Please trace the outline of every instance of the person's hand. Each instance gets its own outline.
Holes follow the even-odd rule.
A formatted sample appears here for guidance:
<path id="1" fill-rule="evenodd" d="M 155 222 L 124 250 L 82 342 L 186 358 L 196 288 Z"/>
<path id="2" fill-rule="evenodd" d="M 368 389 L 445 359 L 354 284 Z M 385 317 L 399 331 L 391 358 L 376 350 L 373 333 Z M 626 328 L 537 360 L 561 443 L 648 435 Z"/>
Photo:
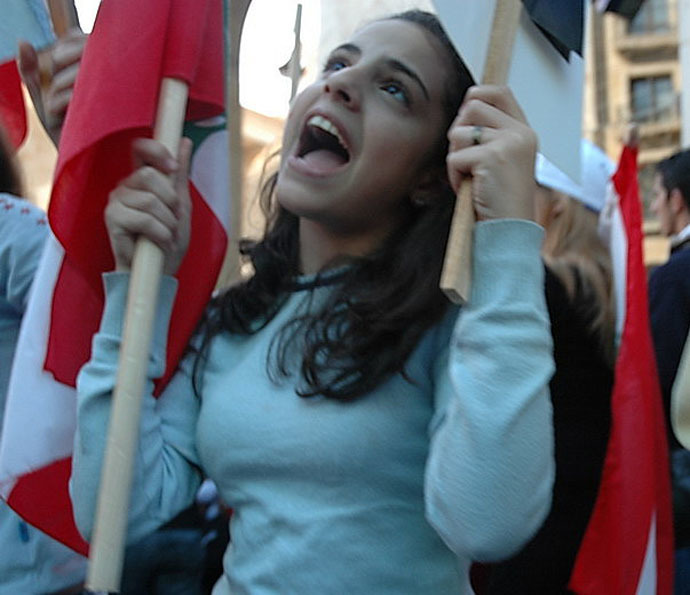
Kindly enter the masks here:
<path id="1" fill-rule="evenodd" d="M 81 58 L 88 36 L 76 28 L 71 30 L 50 48 L 40 55 L 30 43 L 19 42 L 18 66 L 23 81 L 28 90 L 38 116 L 50 138 L 57 145 L 67 109 L 71 100 Z"/>
<path id="2" fill-rule="evenodd" d="M 622 139 L 623 144 L 629 147 L 633 148 L 637 148 L 639 145 L 639 128 L 638 124 L 634 123 L 627 124 L 627 126 Z"/>
<path id="3" fill-rule="evenodd" d="M 524 115 L 508 87 L 484 85 L 470 88 L 455 120 L 448 131 L 449 147 L 447 166 L 450 183 L 456 193 L 464 176 L 471 176 L 472 182 L 474 209 L 479 220 L 505 218 L 534 219 L 534 197 L 535 193 L 534 164 L 537 145 L 536 133 L 528 126 Z"/>
<path id="4" fill-rule="evenodd" d="M 176 272 L 187 250 L 190 232 L 191 204 L 188 189 L 188 173 L 192 142 L 188 139 L 182 139 L 176 161 L 162 144 L 152 139 L 139 139 L 133 143 L 133 154 L 137 169 L 111 192 L 105 212 L 105 221 L 117 270 L 130 271 L 137 236 L 144 236 L 159 247 L 165 255 L 164 273 L 172 275 Z"/>

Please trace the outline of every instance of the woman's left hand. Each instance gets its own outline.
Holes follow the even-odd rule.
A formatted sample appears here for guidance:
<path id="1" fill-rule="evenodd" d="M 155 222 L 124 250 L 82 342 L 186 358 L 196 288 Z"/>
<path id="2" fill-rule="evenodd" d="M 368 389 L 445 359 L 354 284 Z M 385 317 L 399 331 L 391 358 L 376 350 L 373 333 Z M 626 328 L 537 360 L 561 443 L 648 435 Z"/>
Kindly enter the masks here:
<path id="1" fill-rule="evenodd" d="M 534 197 L 535 193 L 534 164 L 537 145 L 536 133 L 529 127 L 523 112 L 508 87 L 484 85 L 470 88 L 456 118 L 448 131 L 449 151 L 447 158 L 447 167 L 450 182 L 456 194 L 464 176 L 472 176 L 473 204 L 478 220 L 509 218 L 535 220 Z"/>

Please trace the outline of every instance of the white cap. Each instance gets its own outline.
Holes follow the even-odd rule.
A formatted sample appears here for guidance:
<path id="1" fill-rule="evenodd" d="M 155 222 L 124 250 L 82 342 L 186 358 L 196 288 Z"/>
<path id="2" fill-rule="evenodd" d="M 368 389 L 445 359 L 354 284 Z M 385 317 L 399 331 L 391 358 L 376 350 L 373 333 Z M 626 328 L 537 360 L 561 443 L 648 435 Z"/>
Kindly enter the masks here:
<path id="1" fill-rule="evenodd" d="M 540 185 L 557 191 L 580 200 L 583 192 L 581 186 L 573 181 L 572 179 L 558 168 L 541 153 L 538 153 L 536 157 L 535 170 L 535 176 L 536 180 Z"/>
<path id="2" fill-rule="evenodd" d="M 592 210 L 599 212 L 603 209 L 607 197 L 609 181 L 615 170 L 615 165 L 601 149 L 586 139 L 581 140 L 581 184 L 577 184 L 540 153 L 538 153 L 535 165 L 535 175 L 537 182 L 541 185 L 563 193 L 579 201 Z"/>
<path id="3" fill-rule="evenodd" d="M 602 150 L 587 139 L 583 139 L 581 145 L 582 173 L 582 182 L 583 194 L 581 200 L 585 205 L 598 212 L 603 209 L 607 199 L 609 185 L 612 177 L 616 170 L 616 165 Z"/>

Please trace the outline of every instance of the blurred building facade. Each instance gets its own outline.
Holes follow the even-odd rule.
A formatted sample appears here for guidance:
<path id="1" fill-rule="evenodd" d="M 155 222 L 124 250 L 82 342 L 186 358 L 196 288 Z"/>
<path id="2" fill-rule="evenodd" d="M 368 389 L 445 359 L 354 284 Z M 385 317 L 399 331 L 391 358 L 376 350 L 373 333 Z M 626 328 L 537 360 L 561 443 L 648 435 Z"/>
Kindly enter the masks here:
<path id="1" fill-rule="evenodd" d="M 632 22 L 612 13 L 601 14 L 593 10 L 588 25 L 588 42 L 586 58 L 586 78 L 583 126 L 584 134 L 603 149 L 615 160 L 619 155 L 623 138 L 629 124 L 637 124 L 640 137 L 639 165 L 640 169 L 640 186 L 645 214 L 645 258 L 649 266 L 666 260 L 668 249 L 667 240 L 658 235 L 658 226 L 649 209 L 651 188 L 655 164 L 681 148 L 681 67 L 679 59 L 679 8 L 677 0 L 646 0 Z"/>

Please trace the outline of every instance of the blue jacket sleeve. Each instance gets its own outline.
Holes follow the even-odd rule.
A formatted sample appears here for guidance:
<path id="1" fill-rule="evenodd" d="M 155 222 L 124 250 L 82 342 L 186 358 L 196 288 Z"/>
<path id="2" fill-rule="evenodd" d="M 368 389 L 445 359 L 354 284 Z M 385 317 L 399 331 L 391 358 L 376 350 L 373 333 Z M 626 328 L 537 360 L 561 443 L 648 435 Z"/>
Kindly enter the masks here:
<path id="1" fill-rule="evenodd" d="M 555 468 L 553 449 L 552 413 L 548 385 L 554 370 L 550 326 L 544 293 L 544 272 L 540 254 L 542 229 L 531 222 L 511 220 L 481 222 L 475 229 L 472 291 L 470 299 L 458 314 L 447 355 L 438 362 L 436 377 L 436 413 L 431 424 L 431 448 L 426 468 L 425 493 L 427 518 L 454 553 L 480 561 L 492 561 L 506 558 L 520 549 L 538 529 L 549 511 Z"/>
<path id="2" fill-rule="evenodd" d="M 165 349 L 169 322 L 176 289 L 176 281 L 169 277 L 163 277 L 148 371 L 147 389 L 142 406 L 139 443 L 136 455 L 128 524 L 128 542 L 136 541 L 157 528 L 191 503 L 200 480 L 195 442 L 195 430 L 199 404 L 193 393 L 190 377 L 191 362 L 185 360 L 160 397 L 152 397 L 153 379 L 162 376 L 165 365 Z M 75 439 L 70 489 L 77 526 L 87 540 L 91 535 L 96 507 L 101 466 L 104 455 L 113 389 L 115 385 L 124 309 L 129 275 L 121 273 L 105 274 L 106 307 L 99 332 L 94 336 L 91 359 L 82 369 L 78 377 L 77 430 Z"/>
<path id="3" fill-rule="evenodd" d="M 0 307 L 8 307 L 19 315 L 23 314 L 27 303 L 28 295 L 48 231 L 47 223 L 43 211 L 25 201 L 7 194 L 0 194 Z"/>

